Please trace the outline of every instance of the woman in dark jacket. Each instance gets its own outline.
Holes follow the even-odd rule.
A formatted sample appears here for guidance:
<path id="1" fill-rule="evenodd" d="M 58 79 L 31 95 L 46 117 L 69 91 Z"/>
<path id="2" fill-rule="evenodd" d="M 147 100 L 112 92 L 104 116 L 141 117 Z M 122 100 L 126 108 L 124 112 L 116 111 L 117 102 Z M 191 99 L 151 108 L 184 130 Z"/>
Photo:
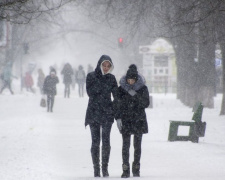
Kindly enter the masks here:
<path id="1" fill-rule="evenodd" d="M 56 77 L 56 73 L 55 69 L 51 69 L 50 74 L 51 75 L 48 75 L 45 79 L 43 86 L 43 91 L 45 95 L 46 93 L 47 97 L 47 111 L 53 112 L 54 99 L 56 94 L 57 94 L 56 88 L 56 84 L 59 83 L 59 80 L 57 76 Z"/>
<path id="2" fill-rule="evenodd" d="M 132 172 L 134 177 L 140 177 L 140 166 L 141 150 L 142 134 L 148 133 L 148 127 L 145 110 L 149 105 L 149 94 L 147 86 L 145 86 L 145 82 L 143 78 L 138 73 L 136 65 L 131 65 L 128 70 L 126 76 L 122 77 L 120 81 L 120 86 L 118 89 L 116 103 L 116 115 L 117 125 L 122 135 L 123 142 L 122 153 L 123 163 L 122 167 L 123 169 L 123 173 L 121 177 L 124 178 L 130 177 L 129 153 L 131 135 L 134 135 L 134 161 L 132 167 Z"/>
<path id="3" fill-rule="evenodd" d="M 72 76 L 74 73 L 72 67 L 69 63 L 66 63 L 61 72 L 61 73 L 64 77 L 63 78 L 63 82 L 65 85 L 64 94 L 65 99 L 67 95 L 68 99 L 69 98 L 70 94 L 70 86 L 72 83 Z"/>
<path id="4" fill-rule="evenodd" d="M 100 141 L 102 138 L 102 171 L 103 177 L 109 176 L 108 171 L 108 164 L 110 153 L 110 134 L 112 125 L 114 120 L 114 116 L 113 105 L 111 98 L 112 93 L 114 98 L 118 86 L 114 75 L 110 74 L 113 69 L 113 65 L 112 61 L 110 57 L 106 55 L 102 55 L 99 60 L 95 71 L 88 73 L 86 81 L 86 88 L 89 99 L 87 111 L 86 110 L 85 126 L 89 125 L 90 127 L 92 139 L 91 154 L 94 167 L 94 177 L 100 177 L 100 166 L 99 162 L 100 146 Z"/>

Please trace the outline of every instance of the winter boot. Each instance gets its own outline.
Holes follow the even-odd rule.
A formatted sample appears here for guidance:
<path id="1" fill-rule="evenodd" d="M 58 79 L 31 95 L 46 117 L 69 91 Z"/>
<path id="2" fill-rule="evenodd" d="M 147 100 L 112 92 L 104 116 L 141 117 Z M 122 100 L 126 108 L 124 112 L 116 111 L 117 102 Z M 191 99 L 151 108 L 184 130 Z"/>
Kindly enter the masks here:
<path id="1" fill-rule="evenodd" d="M 53 112 L 52 109 L 53 109 L 52 104 L 49 109 L 48 107 L 48 112 Z"/>
<path id="2" fill-rule="evenodd" d="M 64 98 L 66 98 L 67 93 L 65 89 L 64 92 Z"/>
<path id="3" fill-rule="evenodd" d="M 99 156 L 99 147 L 94 147 L 96 148 L 91 148 L 91 152 L 93 164 L 94 170 L 94 177 L 100 177 L 100 166 L 99 161 L 100 163 Z"/>
<path id="4" fill-rule="evenodd" d="M 130 168 L 129 164 L 124 164 L 122 165 L 123 171 L 123 175 L 122 173 L 121 178 L 126 178 L 130 177 Z"/>
<path id="5" fill-rule="evenodd" d="M 54 99 L 51 99 L 51 101 L 50 112 L 53 112 Z"/>
<path id="6" fill-rule="evenodd" d="M 70 88 L 68 91 L 68 98 L 70 98 Z"/>
<path id="7" fill-rule="evenodd" d="M 109 146 L 107 147 L 102 147 L 102 171 L 103 177 L 107 177 L 109 176 L 108 169 L 108 165 L 110 154 L 111 147 Z"/>
<path id="8" fill-rule="evenodd" d="M 47 103 L 47 112 L 49 112 L 50 108 L 49 103 Z"/>
<path id="9" fill-rule="evenodd" d="M 132 168 L 133 177 L 140 177 L 140 163 L 134 163 L 133 161 Z"/>

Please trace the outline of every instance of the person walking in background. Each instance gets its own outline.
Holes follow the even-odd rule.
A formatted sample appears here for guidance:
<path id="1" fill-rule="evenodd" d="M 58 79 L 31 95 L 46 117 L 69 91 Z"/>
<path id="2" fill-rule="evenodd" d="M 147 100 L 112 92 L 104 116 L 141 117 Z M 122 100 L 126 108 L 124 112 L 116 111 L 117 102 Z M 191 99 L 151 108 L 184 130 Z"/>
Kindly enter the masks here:
<path id="1" fill-rule="evenodd" d="M 11 78 L 13 77 L 17 78 L 16 77 L 12 75 L 12 62 L 7 62 L 5 66 L 1 75 L 1 80 L 2 78 L 3 85 L 0 91 L 0 95 L 1 94 L 5 88 L 8 88 L 11 93 L 11 94 L 15 94 L 14 93 L 11 88 Z"/>
<path id="2" fill-rule="evenodd" d="M 91 135 L 92 139 L 91 152 L 94 170 L 94 177 L 100 177 L 100 142 L 102 139 L 102 171 L 103 177 L 109 177 L 108 169 L 108 165 L 110 154 L 111 147 L 110 144 L 110 138 L 111 128 L 114 121 L 113 103 L 111 99 L 111 93 L 115 99 L 115 97 L 118 86 L 114 75 L 111 74 L 114 67 L 112 61 L 110 57 L 106 55 L 102 55 L 98 61 L 96 69 L 92 72 L 87 75 L 86 84 L 86 88 L 89 99 L 85 120 L 85 126 L 89 125 L 90 127 Z"/>
<path id="3" fill-rule="evenodd" d="M 122 151 L 122 158 L 123 162 L 122 166 L 123 172 L 121 176 L 122 178 L 126 178 L 130 177 L 130 173 L 129 154 L 131 135 L 134 135 L 134 160 L 132 166 L 132 172 L 134 177 L 140 177 L 140 163 L 141 153 L 142 135 L 148 132 L 148 125 L 146 117 L 145 108 L 149 107 L 149 94 L 147 86 L 145 85 L 145 81 L 138 73 L 136 65 L 132 64 L 129 68 L 125 76 L 121 78 L 120 82 L 120 86 L 118 89 L 115 104 L 116 113 L 115 118 L 117 121 L 117 125 L 119 130 L 122 135 L 123 142 Z"/>
<path id="4" fill-rule="evenodd" d="M 85 73 L 83 69 L 83 66 L 79 65 L 78 70 L 76 74 L 76 80 L 78 84 L 78 87 L 79 97 L 83 97 L 84 95 L 84 86 L 86 77 Z"/>
<path id="5" fill-rule="evenodd" d="M 31 72 L 26 72 L 24 81 L 25 85 L 27 91 L 32 91 L 30 92 L 34 93 L 33 87 L 34 81 L 33 83 L 33 79 L 31 75 Z"/>
<path id="6" fill-rule="evenodd" d="M 59 80 L 57 76 L 56 77 L 56 73 L 55 69 L 51 69 L 50 74 L 51 75 L 48 75 L 45 79 L 43 86 L 43 91 L 45 95 L 46 93 L 47 97 L 47 112 L 53 112 L 53 109 L 55 96 L 57 93 L 56 84 L 59 83 Z"/>
<path id="7" fill-rule="evenodd" d="M 93 67 L 89 64 L 88 65 L 87 74 L 93 71 Z"/>
<path id="8" fill-rule="evenodd" d="M 44 74 L 42 69 L 38 69 L 38 73 L 37 86 L 39 87 L 41 95 L 42 93 L 43 95 L 43 86 L 45 78 L 45 74 Z"/>
<path id="9" fill-rule="evenodd" d="M 72 76 L 74 73 L 72 67 L 69 63 L 66 63 L 61 72 L 61 73 L 64 77 L 63 78 L 63 82 L 65 85 L 64 95 L 65 99 L 67 96 L 69 99 L 70 95 L 70 86 L 72 82 Z"/>

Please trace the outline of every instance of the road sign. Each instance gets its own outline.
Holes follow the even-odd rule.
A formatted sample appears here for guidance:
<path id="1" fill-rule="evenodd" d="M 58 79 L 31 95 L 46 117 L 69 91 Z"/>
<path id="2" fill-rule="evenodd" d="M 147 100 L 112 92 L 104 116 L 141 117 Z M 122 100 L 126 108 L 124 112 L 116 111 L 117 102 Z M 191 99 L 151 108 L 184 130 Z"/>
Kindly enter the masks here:
<path id="1" fill-rule="evenodd" d="M 150 45 L 146 46 L 139 46 L 139 53 L 142 54 L 150 53 Z"/>
<path id="2" fill-rule="evenodd" d="M 217 67 L 222 65 L 222 60 L 218 58 L 216 58 L 215 61 L 215 66 Z"/>

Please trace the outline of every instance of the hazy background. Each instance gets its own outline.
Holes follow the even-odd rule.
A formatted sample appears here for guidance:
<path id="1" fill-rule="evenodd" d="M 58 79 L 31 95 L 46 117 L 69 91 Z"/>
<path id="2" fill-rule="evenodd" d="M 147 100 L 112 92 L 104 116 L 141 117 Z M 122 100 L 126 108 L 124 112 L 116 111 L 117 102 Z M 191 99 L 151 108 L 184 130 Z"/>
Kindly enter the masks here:
<path id="1" fill-rule="evenodd" d="M 170 0 L 98 0 L 31 0 L 27 1 L 14 0 L 0 2 L 0 72 L 1 74 L 8 61 L 13 64 L 13 72 L 18 78 L 23 76 L 28 70 L 32 69 L 35 77 L 38 68 L 42 68 L 47 75 L 49 72 L 49 66 L 53 66 L 60 72 L 64 63 L 68 62 L 72 64 L 73 68 L 83 65 L 86 72 L 88 63 L 95 67 L 101 55 L 106 54 L 110 56 L 114 62 L 115 68 L 114 73 L 118 79 L 124 74 L 131 63 L 137 64 L 139 70 L 142 74 L 142 54 L 139 54 L 139 47 L 145 45 L 150 45 L 159 38 L 164 38 L 174 48 L 177 70 L 177 81 L 175 85 L 177 98 L 183 103 L 192 108 L 197 101 L 203 102 L 204 106 L 210 108 L 214 108 L 214 98 L 217 93 L 223 93 L 223 98 L 220 115 L 225 115 L 225 75 L 224 71 L 225 61 L 225 25 L 224 21 L 225 15 L 225 2 L 220 0 L 192 0 L 188 1 Z M 151 86 L 157 86 L 165 82 L 154 79 L 151 82 Z M 123 37 L 123 48 L 118 47 L 118 38 Z M 218 59 L 221 65 L 217 70 L 215 67 L 215 60 Z"/>
<path id="2" fill-rule="evenodd" d="M 59 10 L 54 12 L 54 18 L 49 22 L 42 19 L 33 21 L 29 24 L 17 26 L 20 29 L 24 29 L 24 41 L 29 43 L 29 49 L 27 55 L 22 52 L 21 56 L 23 67 L 23 71 L 26 71 L 29 63 L 33 63 L 36 64 L 36 69 L 42 68 L 46 74 L 49 70 L 49 66 L 55 66 L 60 71 L 65 62 L 69 62 L 75 69 L 79 65 L 83 65 L 86 72 L 87 70 L 87 65 L 90 64 L 95 68 L 101 55 L 106 54 L 111 57 L 115 66 L 114 73 L 117 74 L 117 73 L 121 74 L 121 69 L 124 73 L 128 69 L 128 64 L 135 59 L 129 59 L 129 56 L 124 55 L 125 50 L 121 51 L 118 46 L 118 38 L 123 36 L 125 32 L 121 32 L 121 29 L 110 27 L 103 22 L 96 22 L 91 20 L 81 7 L 66 5 Z M 20 74 L 20 65 L 21 61 L 17 59 L 14 67 L 17 73 Z"/>

